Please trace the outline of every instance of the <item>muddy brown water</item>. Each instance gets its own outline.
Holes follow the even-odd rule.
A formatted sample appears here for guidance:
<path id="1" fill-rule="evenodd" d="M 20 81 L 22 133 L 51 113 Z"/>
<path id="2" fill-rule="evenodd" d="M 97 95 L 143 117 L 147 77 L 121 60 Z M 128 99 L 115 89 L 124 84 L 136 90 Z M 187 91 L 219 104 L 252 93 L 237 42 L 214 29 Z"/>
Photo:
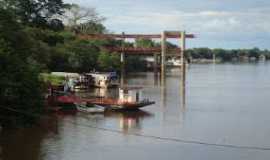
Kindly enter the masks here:
<path id="1" fill-rule="evenodd" d="M 178 69 L 169 69 L 165 87 L 160 87 L 160 81 L 154 77 L 153 73 L 138 73 L 127 76 L 126 81 L 129 85 L 144 86 L 143 97 L 156 101 L 155 105 L 149 106 L 137 112 L 106 112 L 102 114 L 68 113 L 53 115 L 48 119 L 42 121 L 42 126 L 15 130 L 3 130 L 0 135 L 0 160 L 79 160 L 92 159 L 97 160 L 101 159 L 120 160 L 118 159 L 141 160 L 154 159 L 158 160 L 169 159 L 182 159 L 193 160 L 197 159 L 222 160 L 235 159 L 239 160 L 270 159 L 270 79 L 270 63 L 243 64 L 191 65 L 188 69 L 185 95 L 180 90 L 180 78 Z M 117 97 L 117 90 L 110 90 L 94 89 L 86 93 L 78 93 L 79 96 L 88 97 L 95 95 L 113 97 Z"/>

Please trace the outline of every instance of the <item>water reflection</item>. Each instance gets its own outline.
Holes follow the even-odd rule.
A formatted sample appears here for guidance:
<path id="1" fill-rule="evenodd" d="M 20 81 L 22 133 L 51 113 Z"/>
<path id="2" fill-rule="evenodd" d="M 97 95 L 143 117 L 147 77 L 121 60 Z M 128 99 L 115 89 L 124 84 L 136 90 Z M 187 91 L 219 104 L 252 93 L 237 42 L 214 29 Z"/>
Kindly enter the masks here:
<path id="1" fill-rule="evenodd" d="M 35 160 L 42 159 L 42 157 L 46 155 L 45 154 L 42 150 L 43 141 L 49 137 L 53 137 L 59 133 L 58 125 L 58 121 L 56 116 L 54 116 L 50 117 L 42 118 L 37 126 L 33 126 L 28 128 L 16 129 L 6 129 L 1 132 L 0 133 L 0 159 L 7 160 L 18 160 L 16 159 L 25 160 Z"/>
<path id="2" fill-rule="evenodd" d="M 154 74 L 154 86 L 157 86 L 161 85 L 160 80 L 160 75 L 158 74 Z"/>
<path id="3" fill-rule="evenodd" d="M 95 113 L 97 114 L 78 112 L 62 112 L 57 114 L 58 118 L 62 120 L 67 120 L 66 123 L 76 123 L 79 125 L 88 126 L 86 125 L 94 126 L 98 125 L 99 126 L 104 126 L 106 129 L 106 123 L 109 122 L 109 125 L 117 126 L 123 133 L 138 132 L 142 129 L 142 125 L 143 121 L 149 118 L 153 118 L 154 114 L 142 110 L 134 111 L 120 111 L 122 112 L 116 111 L 108 110 L 103 113 Z"/>
<path id="4" fill-rule="evenodd" d="M 167 91 L 166 86 L 161 86 L 160 89 L 161 96 L 160 100 L 161 104 L 160 104 L 163 108 L 166 107 L 167 97 Z"/>
<path id="5" fill-rule="evenodd" d="M 105 112 L 105 117 L 110 118 L 114 118 L 118 119 L 119 127 L 124 133 L 132 132 L 136 131 L 135 132 L 140 130 L 142 126 L 141 125 L 142 121 L 147 118 L 153 117 L 154 115 L 150 113 L 145 111 L 140 110 L 138 111 L 133 111 L 117 112 L 109 111 Z"/>
<path id="6" fill-rule="evenodd" d="M 186 109 L 186 80 L 182 78 L 181 77 L 180 84 L 180 96 L 181 106 L 181 110 L 184 112 Z"/>
<path id="7" fill-rule="evenodd" d="M 165 78 L 159 76 L 159 82 L 161 82 L 159 86 L 160 88 L 160 106 L 164 107 L 163 108 L 167 107 L 170 100 L 168 100 L 168 96 L 170 96 L 171 95 L 167 92 L 178 90 L 176 89 L 180 90 L 174 95 L 173 95 L 177 100 L 179 96 L 180 103 L 178 103 L 182 113 L 183 112 L 186 110 L 186 79 L 182 77 L 181 73 L 179 68 L 171 68 L 167 70 L 167 77 Z M 169 77 L 169 79 L 175 79 L 175 81 L 169 81 L 165 80 Z M 155 81 L 158 81 L 155 76 Z M 172 87 L 172 83 L 174 84 L 173 88 L 170 87 Z M 177 87 L 175 86 L 179 86 L 179 88 Z"/>
<path id="8" fill-rule="evenodd" d="M 166 123 L 173 119 L 177 121 L 177 126 L 182 126 L 184 122 L 186 109 L 187 107 L 186 103 L 187 99 L 186 94 L 186 84 L 181 75 L 180 68 L 167 68 L 166 79 L 164 80 L 165 82 L 164 84 L 159 86 L 159 99 L 157 100 L 158 104 L 159 107 L 160 105 L 162 122 L 163 123 L 167 125 L 172 125 Z M 160 79 L 162 78 L 161 76 Z"/>

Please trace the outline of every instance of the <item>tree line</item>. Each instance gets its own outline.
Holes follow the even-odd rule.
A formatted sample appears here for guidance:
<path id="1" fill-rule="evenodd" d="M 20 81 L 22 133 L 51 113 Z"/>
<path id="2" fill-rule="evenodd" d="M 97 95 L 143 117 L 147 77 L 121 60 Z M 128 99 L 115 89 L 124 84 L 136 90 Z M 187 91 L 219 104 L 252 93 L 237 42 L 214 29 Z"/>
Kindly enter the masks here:
<path id="1" fill-rule="evenodd" d="M 217 58 L 224 62 L 233 61 L 237 61 L 242 59 L 246 57 L 247 58 L 255 58 L 255 60 L 257 60 L 262 56 L 263 56 L 267 59 L 270 59 L 270 51 L 268 50 L 260 50 L 259 48 L 245 49 L 218 49 L 200 48 L 194 48 L 192 49 L 188 49 L 186 52 L 186 56 L 195 59 L 212 59 L 215 54 L 216 59 Z"/>

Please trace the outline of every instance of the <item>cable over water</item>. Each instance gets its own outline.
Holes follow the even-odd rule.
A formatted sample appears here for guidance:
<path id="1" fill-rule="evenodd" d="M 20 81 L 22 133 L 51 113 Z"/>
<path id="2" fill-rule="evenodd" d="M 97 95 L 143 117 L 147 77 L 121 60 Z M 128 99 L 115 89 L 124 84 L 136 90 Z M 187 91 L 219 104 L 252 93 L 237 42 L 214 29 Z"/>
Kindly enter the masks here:
<path id="1" fill-rule="evenodd" d="M 111 129 L 102 127 L 100 127 L 93 125 L 84 124 L 73 121 L 67 120 L 64 121 L 71 124 L 73 124 L 84 127 L 93 128 L 99 130 L 113 133 L 122 134 L 133 136 L 146 138 L 150 138 L 155 140 L 168 141 L 181 143 L 190 144 L 200 145 L 209 146 L 220 147 L 231 148 L 240 149 L 255 150 L 266 151 L 270 151 L 270 147 L 248 146 L 244 146 L 231 144 L 226 144 L 210 143 L 199 141 L 191 140 L 187 140 L 174 138 L 157 136 L 153 135 L 149 135 L 138 133 L 133 133 L 127 132 L 129 133 L 124 133 L 120 130 L 115 129 Z M 36 117 L 49 117 L 47 116 L 29 113 L 11 108 L 10 107 L 6 107 L 0 106 L 0 108 L 14 112 L 23 114 L 27 116 Z"/>

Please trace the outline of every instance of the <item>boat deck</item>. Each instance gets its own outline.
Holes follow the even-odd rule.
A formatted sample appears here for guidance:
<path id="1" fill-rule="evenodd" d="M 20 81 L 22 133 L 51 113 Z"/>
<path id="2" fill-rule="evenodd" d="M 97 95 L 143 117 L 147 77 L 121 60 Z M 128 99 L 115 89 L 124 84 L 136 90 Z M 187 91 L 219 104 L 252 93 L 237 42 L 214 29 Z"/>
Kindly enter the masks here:
<path id="1" fill-rule="evenodd" d="M 122 102 L 117 99 L 109 98 L 82 98 L 75 96 L 61 96 L 57 98 L 57 102 L 62 103 L 66 103 L 64 104 L 71 103 L 83 103 L 94 104 L 106 107 L 106 108 L 117 109 L 129 109 L 127 110 L 137 109 L 150 105 L 154 104 L 156 102 L 145 100 L 146 101 L 136 102 Z"/>

